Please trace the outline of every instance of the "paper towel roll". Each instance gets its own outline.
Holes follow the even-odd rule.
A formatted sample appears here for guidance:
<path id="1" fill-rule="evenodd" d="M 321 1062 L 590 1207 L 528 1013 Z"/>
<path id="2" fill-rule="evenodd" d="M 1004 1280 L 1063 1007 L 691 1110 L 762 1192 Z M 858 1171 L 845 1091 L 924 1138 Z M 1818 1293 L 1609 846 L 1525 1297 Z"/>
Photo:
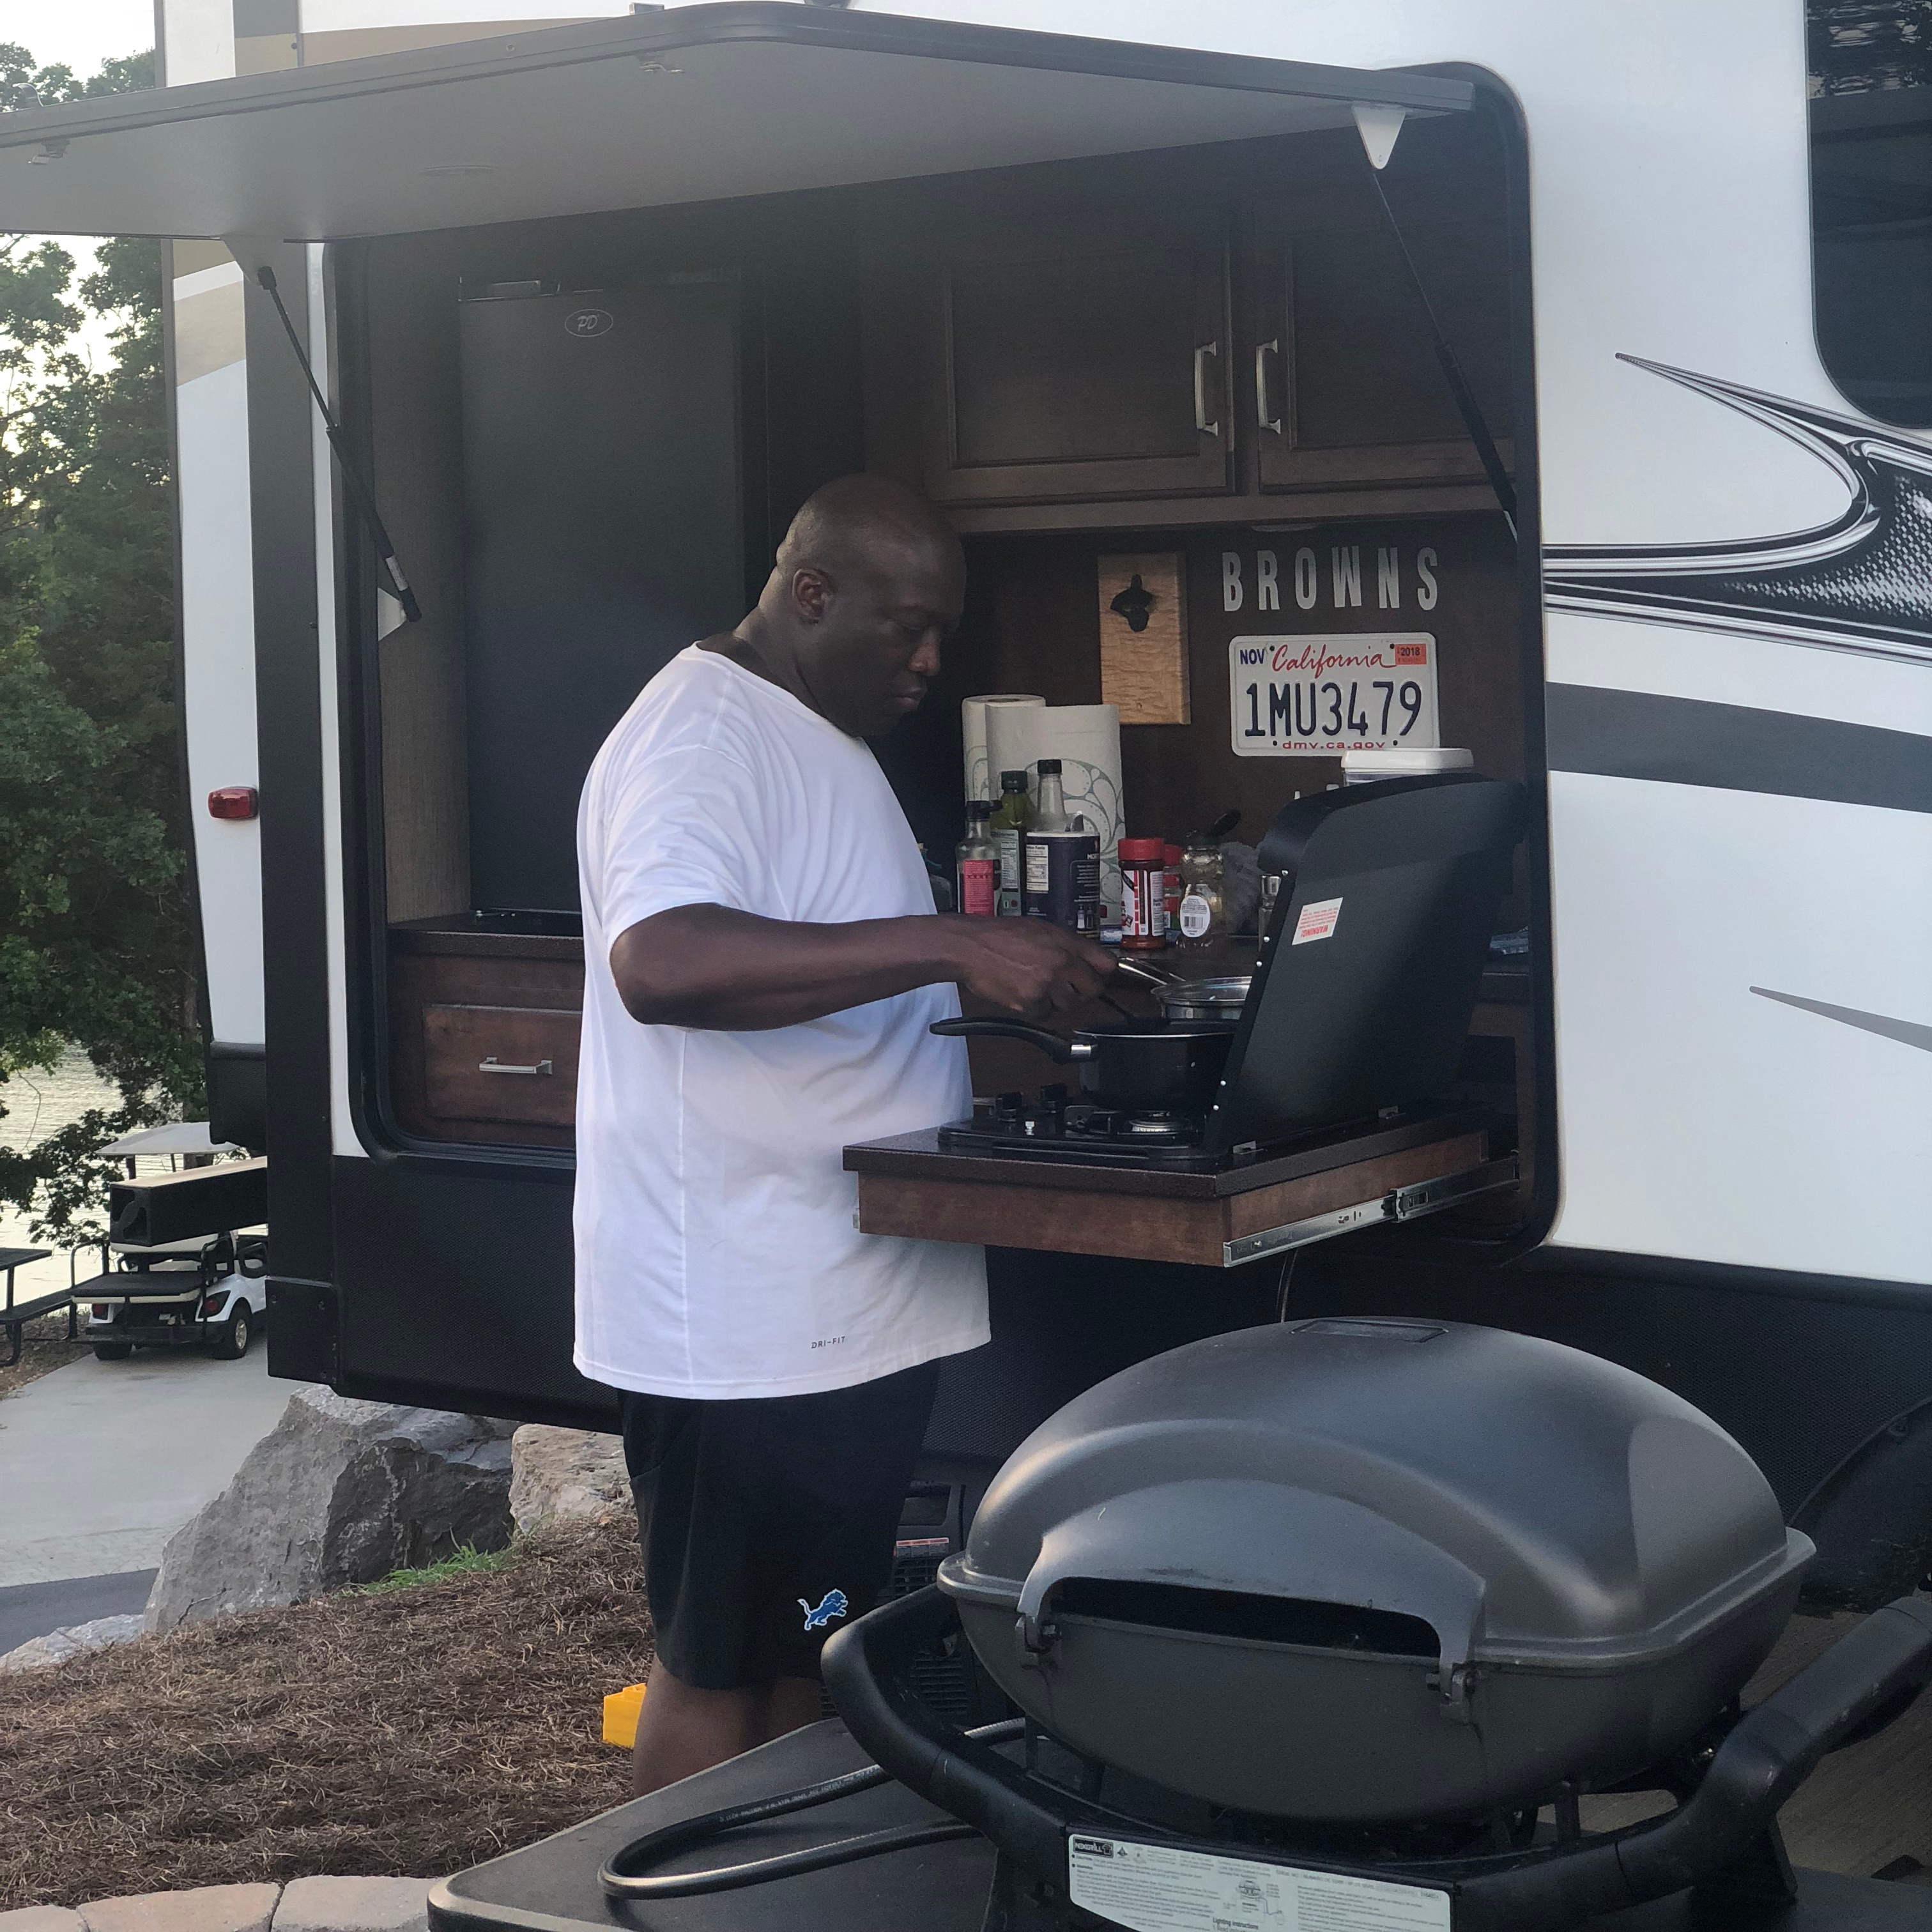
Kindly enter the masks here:
<path id="1" fill-rule="evenodd" d="M 1025 768 L 1031 784 L 1037 785 L 1036 761 L 1043 756 L 1061 760 L 1063 790 L 1068 814 L 1082 816 L 1100 838 L 1103 894 L 1116 916 L 1120 907 L 1120 888 L 1116 848 L 1124 825 L 1118 706 L 1110 704 L 1059 706 L 1001 706 L 992 710 L 988 717 L 988 769 L 993 772 Z"/>
<path id="2" fill-rule="evenodd" d="M 962 732 L 964 756 L 965 801 L 998 799 L 999 772 L 1002 768 L 990 764 L 988 746 L 988 713 L 990 710 L 1001 707 L 1044 708 L 1045 698 L 1035 694 L 996 694 L 965 698 L 962 703 Z"/>

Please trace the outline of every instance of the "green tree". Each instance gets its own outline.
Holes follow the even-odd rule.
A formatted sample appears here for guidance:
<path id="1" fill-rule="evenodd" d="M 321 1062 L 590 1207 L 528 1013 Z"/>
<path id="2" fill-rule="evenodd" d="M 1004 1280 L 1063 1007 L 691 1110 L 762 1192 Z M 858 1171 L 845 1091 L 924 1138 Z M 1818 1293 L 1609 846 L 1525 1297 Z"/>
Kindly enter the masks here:
<path id="1" fill-rule="evenodd" d="M 101 245 L 97 271 L 74 288 L 74 260 L 56 244 L 17 237 L 0 242 L 0 1077 L 53 1065 L 71 1043 L 116 1088 L 120 1100 L 18 1154 L 0 1150 L 0 1198 L 34 1212 L 38 1232 L 72 1240 L 98 1225 L 91 1210 L 112 1169 L 97 1150 L 118 1134 L 201 1107 L 201 1063 L 172 631 L 172 504 L 160 328 L 161 249 L 152 242 L 116 239 Z M 38 68 L 23 48 L 0 43 L 0 110 L 152 85 L 152 56 L 114 61 L 85 83 L 63 67 Z M 112 322 L 108 367 L 94 372 L 70 348 L 82 316 L 80 304 Z"/>

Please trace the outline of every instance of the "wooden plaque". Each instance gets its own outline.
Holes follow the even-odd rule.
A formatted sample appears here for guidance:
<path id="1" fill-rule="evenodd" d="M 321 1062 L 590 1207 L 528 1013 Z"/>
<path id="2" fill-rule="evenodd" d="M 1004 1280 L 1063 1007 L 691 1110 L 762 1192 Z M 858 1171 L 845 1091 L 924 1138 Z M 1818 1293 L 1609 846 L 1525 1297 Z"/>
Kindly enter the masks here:
<path id="1" fill-rule="evenodd" d="M 1188 724 L 1190 721 L 1184 559 L 1180 552 L 1102 556 L 1098 561 L 1098 592 L 1102 701 L 1118 706 L 1121 724 Z"/>

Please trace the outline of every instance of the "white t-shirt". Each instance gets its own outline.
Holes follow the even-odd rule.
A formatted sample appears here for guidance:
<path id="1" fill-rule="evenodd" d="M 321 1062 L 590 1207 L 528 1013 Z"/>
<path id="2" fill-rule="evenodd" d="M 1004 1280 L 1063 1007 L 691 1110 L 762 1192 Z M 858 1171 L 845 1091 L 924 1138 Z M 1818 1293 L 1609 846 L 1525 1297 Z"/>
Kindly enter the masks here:
<path id="1" fill-rule="evenodd" d="M 930 1035 L 929 1023 L 959 1012 L 954 988 L 938 984 L 781 1029 L 735 1032 L 639 1024 L 621 1004 L 608 959 L 614 940 L 635 922 L 675 907 L 712 903 L 784 921 L 830 923 L 933 913 L 928 879 L 909 826 L 872 752 L 782 689 L 717 653 L 687 648 L 646 686 L 600 750 L 586 782 L 578 823 L 586 980 L 577 1107 L 575 1364 L 587 1377 L 628 1390 L 713 1399 L 776 1396 L 849 1386 L 983 1343 L 989 1336 L 982 1248 L 862 1234 L 856 1230 L 856 1178 L 841 1168 L 847 1144 L 936 1125 L 971 1112 L 964 1042 Z"/>

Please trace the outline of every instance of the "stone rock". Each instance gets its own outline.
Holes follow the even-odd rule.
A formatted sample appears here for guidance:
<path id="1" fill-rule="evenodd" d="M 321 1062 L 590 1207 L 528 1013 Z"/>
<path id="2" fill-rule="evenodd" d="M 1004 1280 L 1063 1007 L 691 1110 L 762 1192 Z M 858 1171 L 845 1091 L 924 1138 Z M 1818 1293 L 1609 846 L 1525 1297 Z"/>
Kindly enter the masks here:
<path id="1" fill-rule="evenodd" d="M 88 1932 L 267 1932 L 280 1888 L 272 1883 L 238 1883 L 178 1891 L 128 1895 L 86 1904 L 80 1910 Z"/>
<path id="2" fill-rule="evenodd" d="M 143 1634 L 144 1618 L 138 1613 L 99 1618 L 80 1625 L 60 1629 L 32 1639 L 0 1656 L 0 1674 L 52 1665 L 88 1651 L 132 1640 Z"/>
<path id="3" fill-rule="evenodd" d="M 494 1550 L 509 1541 L 510 1426 L 484 1418 L 346 1399 L 323 1388 L 302 1388 L 292 1396 L 278 1425 L 250 1451 L 230 1486 L 168 1540 L 147 1607 L 145 1628 L 162 1631 L 239 1610 L 286 1604 L 445 1558 L 461 1546 Z"/>
<path id="4" fill-rule="evenodd" d="M 634 1506 L 621 1438 L 608 1434 L 538 1424 L 526 1424 L 516 1430 L 513 1438 L 510 1510 L 519 1533 L 567 1522 L 601 1520 Z"/>
<path id="5" fill-rule="evenodd" d="M 286 1886 L 274 1916 L 272 1932 L 427 1932 L 427 1896 L 433 1882 L 428 1879 L 369 1876 L 310 1876 L 293 1880 Z"/>
<path id="6" fill-rule="evenodd" d="M 0 1932 L 86 1932 L 86 1923 L 79 1912 L 65 1908 L 42 1906 L 0 1912 Z"/>

